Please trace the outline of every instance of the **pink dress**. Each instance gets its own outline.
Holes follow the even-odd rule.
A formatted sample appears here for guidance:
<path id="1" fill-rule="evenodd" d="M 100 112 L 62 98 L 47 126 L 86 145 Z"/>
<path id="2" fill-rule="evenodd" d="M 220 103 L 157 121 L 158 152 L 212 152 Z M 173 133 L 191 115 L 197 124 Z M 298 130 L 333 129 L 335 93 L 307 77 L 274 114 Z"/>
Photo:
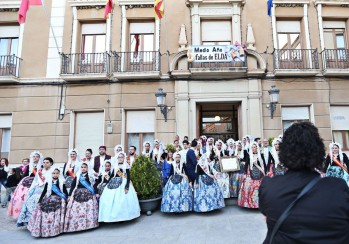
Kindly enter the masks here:
<path id="1" fill-rule="evenodd" d="M 17 219 L 21 211 L 22 206 L 25 200 L 25 198 L 29 191 L 29 189 L 34 179 L 34 177 L 28 177 L 30 176 L 23 178 L 15 190 L 11 198 L 11 200 L 8 207 L 7 214 L 7 215 L 13 217 L 11 218 Z"/>

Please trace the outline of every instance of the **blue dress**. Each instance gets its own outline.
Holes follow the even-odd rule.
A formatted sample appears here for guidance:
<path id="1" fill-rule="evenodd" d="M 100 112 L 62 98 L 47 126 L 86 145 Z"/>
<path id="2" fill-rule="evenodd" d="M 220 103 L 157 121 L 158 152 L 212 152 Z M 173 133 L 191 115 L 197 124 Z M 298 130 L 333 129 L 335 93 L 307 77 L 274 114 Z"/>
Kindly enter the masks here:
<path id="1" fill-rule="evenodd" d="M 223 195 L 221 190 L 216 180 L 209 176 L 204 172 L 199 165 L 197 168 L 197 176 L 196 181 L 194 187 L 194 209 L 193 207 L 194 212 L 207 212 L 211 211 L 225 207 Z M 196 184 L 200 185 L 196 188 Z"/>
<path id="2" fill-rule="evenodd" d="M 126 221 L 134 219 L 140 217 L 140 208 L 138 198 L 135 190 L 130 180 L 130 170 L 125 168 L 119 170 L 120 176 L 117 172 L 114 177 L 110 179 L 107 185 L 104 189 L 99 202 L 99 211 L 98 222 L 113 222 Z M 125 188 L 128 188 L 128 194 L 125 193 Z"/>
<path id="3" fill-rule="evenodd" d="M 171 165 L 171 172 L 170 177 L 163 190 L 163 194 L 161 206 L 161 212 L 170 213 L 176 213 L 192 211 L 193 207 L 193 194 L 191 188 L 190 188 L 188 179 L 186 175 L 182 173 L 177 165 L 175 171 L 173 165 Z"/>

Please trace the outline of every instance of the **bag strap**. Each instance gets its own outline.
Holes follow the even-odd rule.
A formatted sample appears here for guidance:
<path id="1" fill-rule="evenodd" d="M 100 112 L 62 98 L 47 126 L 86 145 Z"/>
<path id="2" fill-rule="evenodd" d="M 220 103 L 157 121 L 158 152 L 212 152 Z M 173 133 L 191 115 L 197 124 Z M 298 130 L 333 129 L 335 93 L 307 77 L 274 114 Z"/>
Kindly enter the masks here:
<path id="1" fill-rule="evenodd" d="M 301 192 L 297 197 L 285 210 L 278 219 L 275 225 L 271 234 L 269 244 L 272 244 L 274 238 L 277 232 L 282 224 L 290 214 L 292 209 L 300 198 L 301 198 L 313 188 L 321 179 L 321 177 L 317 177 L 312 180 L 305 186 Z"/>

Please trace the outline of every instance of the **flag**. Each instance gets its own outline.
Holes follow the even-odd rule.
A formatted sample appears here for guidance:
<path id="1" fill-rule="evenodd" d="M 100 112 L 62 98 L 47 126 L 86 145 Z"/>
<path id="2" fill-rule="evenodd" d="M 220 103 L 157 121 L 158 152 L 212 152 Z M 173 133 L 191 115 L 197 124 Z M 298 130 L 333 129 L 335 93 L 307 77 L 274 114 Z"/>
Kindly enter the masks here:
<path id="1" fill-rule="evenodd" d="M 138 57 L 138 53 L 140 44 L 140 38 L 139 34 L 136 34 L 135 36 L 134 34 L 135 42 L 136 40 L 134 54 L 134 58 L 137 58 Z"/>
<path id="2" fill-rule="evenodd" d="M 268 8 L 268 16 L 271 16 L 272 12 L 271 14 L 272 11 L 273 5 L 273 0 L 268 0 L 267 4 Z"/>
<path id="3" fill-rule="evenodd" d="M 157 19 L 162 19 L 162 18 L 164 15 L 164 4 L 163 0 L 155 0 L 154 6 L 155 14 L 155 15 Z"/>
<path id="4" fill-rule="evenodd" d="M 108 14 L 112 12 L 113 5 L 113 1 L 111 0 L 107 0 L 105 8 L 104 19 L 107 19 L 108 18 Z"/>
<path id="5" fill-rule="evenodd" d="M 26 19 L 26 15 L 30 5 L 42 5 L 42 1 L 40 0 L 22 0 L 18 13 L 18 20 L 19 24 L 21 24 L 25 23 Z"/>

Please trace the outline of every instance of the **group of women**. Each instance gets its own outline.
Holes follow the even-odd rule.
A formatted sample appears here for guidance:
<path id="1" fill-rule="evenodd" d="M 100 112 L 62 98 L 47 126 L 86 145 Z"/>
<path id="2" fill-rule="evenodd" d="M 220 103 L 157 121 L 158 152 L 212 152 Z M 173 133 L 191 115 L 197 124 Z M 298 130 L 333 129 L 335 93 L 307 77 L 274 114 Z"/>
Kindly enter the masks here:
<path id="1" fill-rule="evenodd" d="M 89 164 L 76 160 L 75 162 L 70 159 L 65 165 L 63 171 L 54 165 L 53 159 L 48 157 L 44 158 L 39 151 L 35 151 L 31 154 L 29 165 L 22 165 L 23 170 L 28 170 L 28 175 L 22 179 L 12 196 L 8 209 L 8 214 L 17 220 L 17 226 L 27 226 L 33 237 L 49 237 L 56 236 L 64 232 L 75 232 L 95 228 L 99 226 L 99 222 L 114 222 L 131 220 L 140 216 L 140 209 L 137 195 L 130 179 L 130 170 L 129 166 L 126 162 L 126 157 L 124 153 L 119 153 L 114 161 L 108 159 L 103 162 L 104 171 L 96 177 L 89 169 Z M 70 155 L 77 154 L 77 150 L 71 150 Z"/>
<path id="2" fill-rule="evenodd" d="M 38 150 L 31 153 L 29 164 L 25 158 L 20 168 L 25 177 L 20 181 L 11 198 L 7 213 L 17 220 L 17 226 L 26 226 L 34 237 L 47 237 L 56 236 L 64 232 L 72 232 L 90 229 L 98 227 L 100 222 L 115 222 L 132 220 L 140 216 L 140 209 L 137 194 L 132 184 L 130 170 L 132 166 L 127 159 L 122 147 L 117 147 L 114 158 L 106 159 L 101 163 L 99 172 L 92 162 L 80 161 L 77 150 L 70 150 L 69 159 L 62 170 L 55 166 L 53 159 L 49 157 L 44 158 Z M 233 197 L 237 198 L 237 205 L 246 208 L 259 208 L 258 189 L 264 176 L 272 177 L 285 174 L 287 170 L 279 160 L 279 144 L 283 141 L 281 136 L 273 140 L 271 148 L 268 144 L 262 144 L 258 139 L 253 141 L 247 136 L 241 141 L 228 140 L 226 144 L 219 140 L 215 143 L 213 139 L 203 137 L 193 141 L 189 150 L 188 141 L 183 141 L 184 147 L 178 145 L 178 141 L 174 143 L 175 150 L 162 148 L 159 141 L 155 140 L 153 151 L 149 141 L 144 144 L 143 154 L 152 158 L 155 164 L 161 173 L 163 181 L 161 211 L 165 213 L 200 212 L 207 212 L 225 207 L 224 198 Z M 349 183 L 349 177 L 348 173 L 349 163 L 348 157 L 341 150 L 341 146 L 337 143 L 331 143 L 329 153 L 324 163 L 323 175 L 342 178 Z M 239 165 L 238 171 L 228 172 L 222 172 L 220 161 L 225 156 L 235 156 Z M 190 173 L 191 162 L 190 153 L 194 155 L 194 166 L 195 174 Z"/>

